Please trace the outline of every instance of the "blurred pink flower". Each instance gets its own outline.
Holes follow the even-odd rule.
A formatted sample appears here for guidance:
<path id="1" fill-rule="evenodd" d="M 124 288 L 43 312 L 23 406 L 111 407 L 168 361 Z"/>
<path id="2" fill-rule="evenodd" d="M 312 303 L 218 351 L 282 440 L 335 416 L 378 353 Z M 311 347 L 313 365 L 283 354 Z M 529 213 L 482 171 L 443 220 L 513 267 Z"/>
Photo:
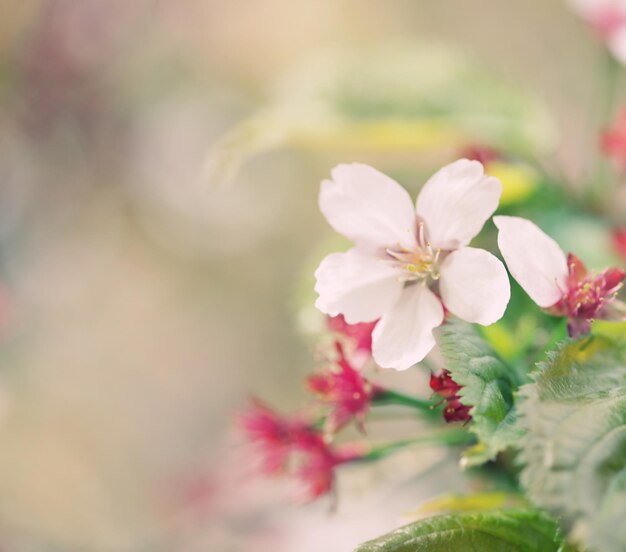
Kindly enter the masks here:
<path id="1" fill-rule="evenodd" d="M 587 24 L 591 26 L 605 43 L 613 55 L 622 63 L 626 63 L 626 0 L 569 0 L 569 3 L 573 9 Z"/>
<path id="2" fill-rule="evenodd" d="M 295 476 L 301 485 L 300 494 L 298 498 L 306 501 L 313 500 L 332 491 L 334 480 L 334 468 L 341 462 L 324 440 L 322 434 L 314 431 L 295 433 L 292 448 L 290 473 Z"/>
<path id="3" fill-rule="evenodd" d="M 488 325 L 501 318 L 511 295 L 506 269 L 498 259 L 484 250 L 467 247 L 497 207 L 502 186 L 496 178 L 485 176 L 480 162 L 461 159 L 439 170 L 424 186 L 414 207 L 408 192 L 392 179 L 364 164 L 338 165 L 332 172 L 333 179 L 322 182 L 319 200 L 321 210 L 333 228 L 356 243 L 347 253 L 333 253 L 324 259 L 316 271 L 317 308 L 333 317 L 341 313 L 349 324 L 380 320 L 372 333 L 373 358 L 380 366 L 403 370 L 422 360 L 435 344 L 432 331 L 444 321 L 444 307 L 466 321 Z"/>
<path id="4" fill-rule="evenodd" d="M 470 160 L 474 160 L 479 162 L 485 166 L 492 162 L 502 159 L 502 154 L 498 151 L 491 147 L 477 144 L 466 147 L 462 151 L 460 156 Z"/>
<path id="5" fill-rule="evenodd" d="M 349 341 L 352 349 L 351 356 L 352 361 L 358 364 L 357 368 L 359 368 L 372 356 L 372 333 L 378 321 L 348 324 L 342 314 L 335 316 L 328 316 L 327 323 L 330 330 Z"/>
<path id="6" fill-rule="evenodd" d="M 125 40 L 131 38 L 135 22 L 148 7 L 147 1 L 127 2 L 120 0 L 58 0 L 42 4 L 41 12 L 20 49 L 18 63 L 23 88 L 21 94 L 22 116 L 27 127 L 35 136 L 45 136 L 59 123 L 71 121 L 72 126 L 76 125 L 92 139 L 109 127 L 114 114 L 110 102 L 110 92 L 106 87 L 106 76 L 108 67 L 119 58 L 119 51 Z"/>
<path id="7" fill-rule="evenodd" d="M 611 127 L 601 134 L 601 150 L 622 169 L 626 169 L 626 107 L 618 115 Z"/>
<path id="8" fill-rule="evenodd" d="M 335 345 L 338 355 L 338 359 L 323 370 L 310 376 L 307 380 L 308 387 L 323 402 L 331 406 L 331 412 L 326 420 L 325 429 L 330 433 L 335 433 L 354 418 L 359 428 L 363 431 L 363 423 L 372 399 L 377 392 L 377 388 L 361 375 L 350 363 L 345 356 L 343 347 L 339 341 Z"/>
<path id="9" fill-rule="evenodd" d="M 254 400 L 248 410 L 243 413 L 239 419 L 240 425 L 251 442 L 257 446 L 262 459 L 262 469 L 265 474 L 270 475 L 280 472 L 284 468 L 288 458 L 289 450 L 293 440 L 293 435 L 304 431 L 307 425 L 299 421 L 289 420 L 281 416 L 275 411 L 258 400 Z"/>
<path id="10" fill-rule="evenodd" d="M 313 500 L 333 491 L 334 471 L 338 465 L 361 458 L 367 450 L 364 445 L 344 445 L 340 447 L 331 447 L 326 441 L 322 432 L 296 416 L 292 419 L 280 416 L 275 411 L 256 400 L 247 412 L 240 417 L 241 424 L 249 439 L 253 444 L 258 446 L 263 459 L 262 472 L 266 475 L 275 475 L 282 474 L 293 478 L 299 485 L 296 499 L 306 501 Z"/>
<path id="11" fill-rule="evenodd" d="M 613 242 L 615 247 L 617 251 L 626 262 L 626 227 L 622 227 L 614 230 L 613 233 Z"/>
<path id="12" fill-rule="evenodd" d="M 609 309 L 626 275 L 621 269 L 609 268 L 597 276 L 591 276 L 580 259 L 573 254 L 565 255 L 556 242 L 542 231 L 532 222 L 519 217 L 499 216 L 493 219 L 499 230 L 498 245 L 512 275 L 531 298 L 541 307 L 558 316 L 567 317 L 570 337 L 580 335 L 589 332 L 591 320 L 612 317 L 617 314 Z"/>

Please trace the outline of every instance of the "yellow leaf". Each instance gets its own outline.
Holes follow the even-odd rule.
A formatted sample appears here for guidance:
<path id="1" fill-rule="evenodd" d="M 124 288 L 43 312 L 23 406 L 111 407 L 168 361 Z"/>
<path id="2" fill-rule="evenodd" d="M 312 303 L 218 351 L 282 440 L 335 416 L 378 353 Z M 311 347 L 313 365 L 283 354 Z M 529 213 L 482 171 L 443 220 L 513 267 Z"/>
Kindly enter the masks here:
<path id="1" fill-rule="evenodd" d="M 510 163 L 499 161 L 492 161 L 486 168 L 487 174 L 496 177 L 501 181 L 503 187 L 500 205 L 511 205 L 522 201 L 526 199 L 535 191 L 538 181 L 538 175 L 534 170 L 526 165 Z"/>

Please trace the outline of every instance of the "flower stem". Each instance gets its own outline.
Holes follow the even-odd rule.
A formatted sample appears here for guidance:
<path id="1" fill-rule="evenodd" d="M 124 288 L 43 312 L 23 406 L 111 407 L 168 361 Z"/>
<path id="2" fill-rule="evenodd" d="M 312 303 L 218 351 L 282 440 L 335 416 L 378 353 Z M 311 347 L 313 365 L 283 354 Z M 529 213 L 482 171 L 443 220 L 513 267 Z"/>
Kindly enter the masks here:
<path id="1" fill-rule="evenodd" d="M 354 461 L 367 462 L 378 460 L 387 456 L 397 451 L 411 446 L 420 444 L 425 445 L 441 445 L 445 446 L 468 445 L 475 442 L 475 436 L 464 430 L 459 429 L 447 430 L 432 434 L 415 438 L 372 447 L 368 452 Z"/>
<path id="2" fill-rule="evenodd" d="M 431 401 L 412 396 L 396 391 L 388 389 L 380 389 L 374 396 L 372 400 L 372 405 L 395 405 L 406 406 L 417 409 L 431 416 L 439 415 L 435 409 L 437 405 Z"/>

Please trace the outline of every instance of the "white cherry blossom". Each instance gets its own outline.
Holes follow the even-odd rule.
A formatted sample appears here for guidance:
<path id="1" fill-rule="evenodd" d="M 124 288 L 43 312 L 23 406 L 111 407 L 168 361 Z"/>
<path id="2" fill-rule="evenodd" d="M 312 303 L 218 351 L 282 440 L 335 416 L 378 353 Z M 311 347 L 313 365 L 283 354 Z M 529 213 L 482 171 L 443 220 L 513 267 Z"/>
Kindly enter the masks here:
<path id="1" fill-rule="evenodd" d="M 341 165 L 332 170 L 332 180 L 322 181 L 319 199 L 320 209 L 334 229 L 354 242 L 354 247 L 345 253 L 334 253 L 327 256 L 316 270 L 317 309 L 332 316 L 342 314 L 348 323 L 379 321 L 372 335 L 373 357 L 380 366 L 403 370 L 422 360 L 434 346 L 433 329 L 442 324 L 446 309 L 466 321 L 488 326 L 501 318 L 510 299 L 510 288 L 506 269 L 496 257 L 486 251 L 468 246 L 498 206 L 502 186 L 496 178 L 486 176 L 480 162 L 461 159 L 442 168 L 429 179 L 418 196 L 415 209 L 407 191 L 392 179 L 369 166 L 357 163 Z"/>
<path id="2" fill-rule="evenodd" d="M 609 268 L 598 274 L 589 273 L 583 262 L 571 252 L 566 256 L 557 243 L 532 222 L 519 217 L 505 216 L 495 216 L 494 221 L 498 229 L 498 245 L 511 274 L 536 304 L 556 316 L 566 317 L 568 321 L 568 334 L 573 337 L 589 333 L 591 322 L 596 319 L 624 319 L 624 314 L 619 302 L 615 301 L 617 292 L 621 289 L 626 273 L 617 267 Z"/>

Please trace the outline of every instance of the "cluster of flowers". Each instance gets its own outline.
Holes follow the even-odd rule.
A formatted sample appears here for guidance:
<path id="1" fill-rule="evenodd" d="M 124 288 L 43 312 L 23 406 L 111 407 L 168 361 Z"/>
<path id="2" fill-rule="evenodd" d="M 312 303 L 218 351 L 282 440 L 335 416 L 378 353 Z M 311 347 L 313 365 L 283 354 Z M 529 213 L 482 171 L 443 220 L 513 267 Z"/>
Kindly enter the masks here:
<path id="1" fill-rule="evenodd" d="M 261 459 L 261 471 L 266 475 L 288 475 L 302 484 L 297 499 L 311 500 L 333 491 L 334 473 L 337 466 L 347 463 L 367 459 L 373 450 L 363 443 L 333 444 L 333 437 L 352 421 L 365 434 L 365 417 L 372 405 L 393 402 L 392 398 L 422 404 L 417 400 L 389 390 L 368 380 L 362 372 L 372 361 L 372 334 L 377 322 L 348 324 L 342 315 L 327 318 L 327 326 L 332 336 L 332 349 L 326 357 L 324 367 L 307 378 L 307 388 L 325 408 L 325 416 L 317 417 L 300 413 L 292 416 L 283 416 L 259 400 L 254 400 L 248 409 L 242 413 L 239 421 L 249 440 L 254 444 Z M 457 396 L 444 411 L 446 421 L 468 421 L 470 407 L 461 404 Z M 449 402 L 452 397 L 450 390 L 460 390 L 448 375 L 444 385 L 432 385 L 432 389 Z M 432 382 L 438 382 L 442 376 L 433 375 Z M 429 408 L 429 404 L 424 400 L 423 406 Z"/>
<path id="2" fill-rule="evenodd" d="M 316 272 L 318 299 L 315 306 L 329 315 L 343 314 L 348 322 L 355 323 L 380 319 L 373 333 L 373 359 L 382 367 L 405 369 L 422 360 L 436 343 L 432 332 L 450 313 L 468 322 L 489 325 L 499 320 L 505 312 L 510 296 L 509 280 L 503 263 L 488 251 L 467 246 L 497 209 L 502 186 L 496 178 L 485 175 L 483 165 L 475 160 L 461 159 L 439 170 L 422 188 L 414 209 L 408 193 L 395 181 L 365 164 L 342 165 L 332 170 L 333 180 L 321 183 L 320 208 L 332 226 L 356 244 L 348 252 L 331 254 L 324 259 Z M 623 314 L 614 300 L 626 274 L 620 269 L 611 268 L 597 275 L 590 274 L 575 254 L 565 255 L 556 242 L 531 221 L 519 217 L 497 216 L 493 219 L 498 231 L 498 246 L 511 274 L 538 306 L 555 315 L 567 318 L 570 337 L 588 332 L 591 320 L 620 318 Z"/>
<path id="3" fill-rule="evenodd" d="M 348 252 L 328 254 L 316 271 L 317 308 L 328 316 L 328 326 L 333 335 L 333 349 L 324 369 L 308 378 L 308 387 L 330 411 L 322 420 L 283 417 L 257 401 L 243 417 L 242 424 L 249 438 L 260 447 L 265 474 L 289 473 L 305 484 L 306 498 L 315 498 L 332 490 L 334 468 L 341 464 L 367 458 L 371 451 L 361 444 L 334 446 L 331 437 L 353 420 L 361 430 L 371 404 L 384 403 L 398 394 L 370 382 L 361 372 L 368 363 L 402 371 L 423 360 L 436 343 L 433 331 L 452 315 L 471 323 L 489 325 L 502 318 L 510 298 L 510 284 L 504 264 L 490 252 L 468 246 L 498 207 L 502 183 L 485 173 L 481 161 L 462 159 L 440 169 L 423 187 L 414 206 L 406 190 L 387 176 L 364 164 L 339 165 L 332 172 L 332 179 L 322 182 L 319 204 L 331 226 L 356 244 Z M 570 337 L 587 333 L 593 320 L 623 318 L 622 305 L 614 299 L 626 275 L 622 269 L 611 268 L 592 275 L 574 254 L 565 255 L 556 242 L 529 220 L 510 216 L 497 216 L 493 219 L 498 231 L 498 245 L 510 273 L 538 306 L 553 315 L 565 318 Z M 442 398 L 443 410 L 446 422 L 471 422 L 471 405 L 464 405 L 459 394 L 461 388 L 447 371 L 431 375 L 430 388 Z"/>
<path id="4" fill-rule="evenodd" d="M 311 423 L 301 418 L 289 418 L 281 416 L 268 406 L 256 401 L 242 417 L 241 423 L 249 438 L 259 447 L 262 458 L 262 472 L 267 475 L 287 474 L 300 481 L 304 485 L 299 497 L 303 499 L 314 499 L 331 491 L 333 487 L 334 470 L 338 465 L 361 458 L 367 452 L 363 447 L 355 446 L 331 447 L 326 440 L 324 434 Z"/>
<path id="5" fill-rule="evenodd" d="M 449 371 L 444 369 L 439 375 L 431 374 L 430 381 L 430 385 L 431 389 L 442 397 L 441 403 L 446 403 L 443 413 L 445 421 L 449 423 L 458 421 L 469 422 L 471 419 L 470 411 L 472 407 L 462 403 L 459 392 L 462 388 L 459 384 L 454 381 Z"/>

